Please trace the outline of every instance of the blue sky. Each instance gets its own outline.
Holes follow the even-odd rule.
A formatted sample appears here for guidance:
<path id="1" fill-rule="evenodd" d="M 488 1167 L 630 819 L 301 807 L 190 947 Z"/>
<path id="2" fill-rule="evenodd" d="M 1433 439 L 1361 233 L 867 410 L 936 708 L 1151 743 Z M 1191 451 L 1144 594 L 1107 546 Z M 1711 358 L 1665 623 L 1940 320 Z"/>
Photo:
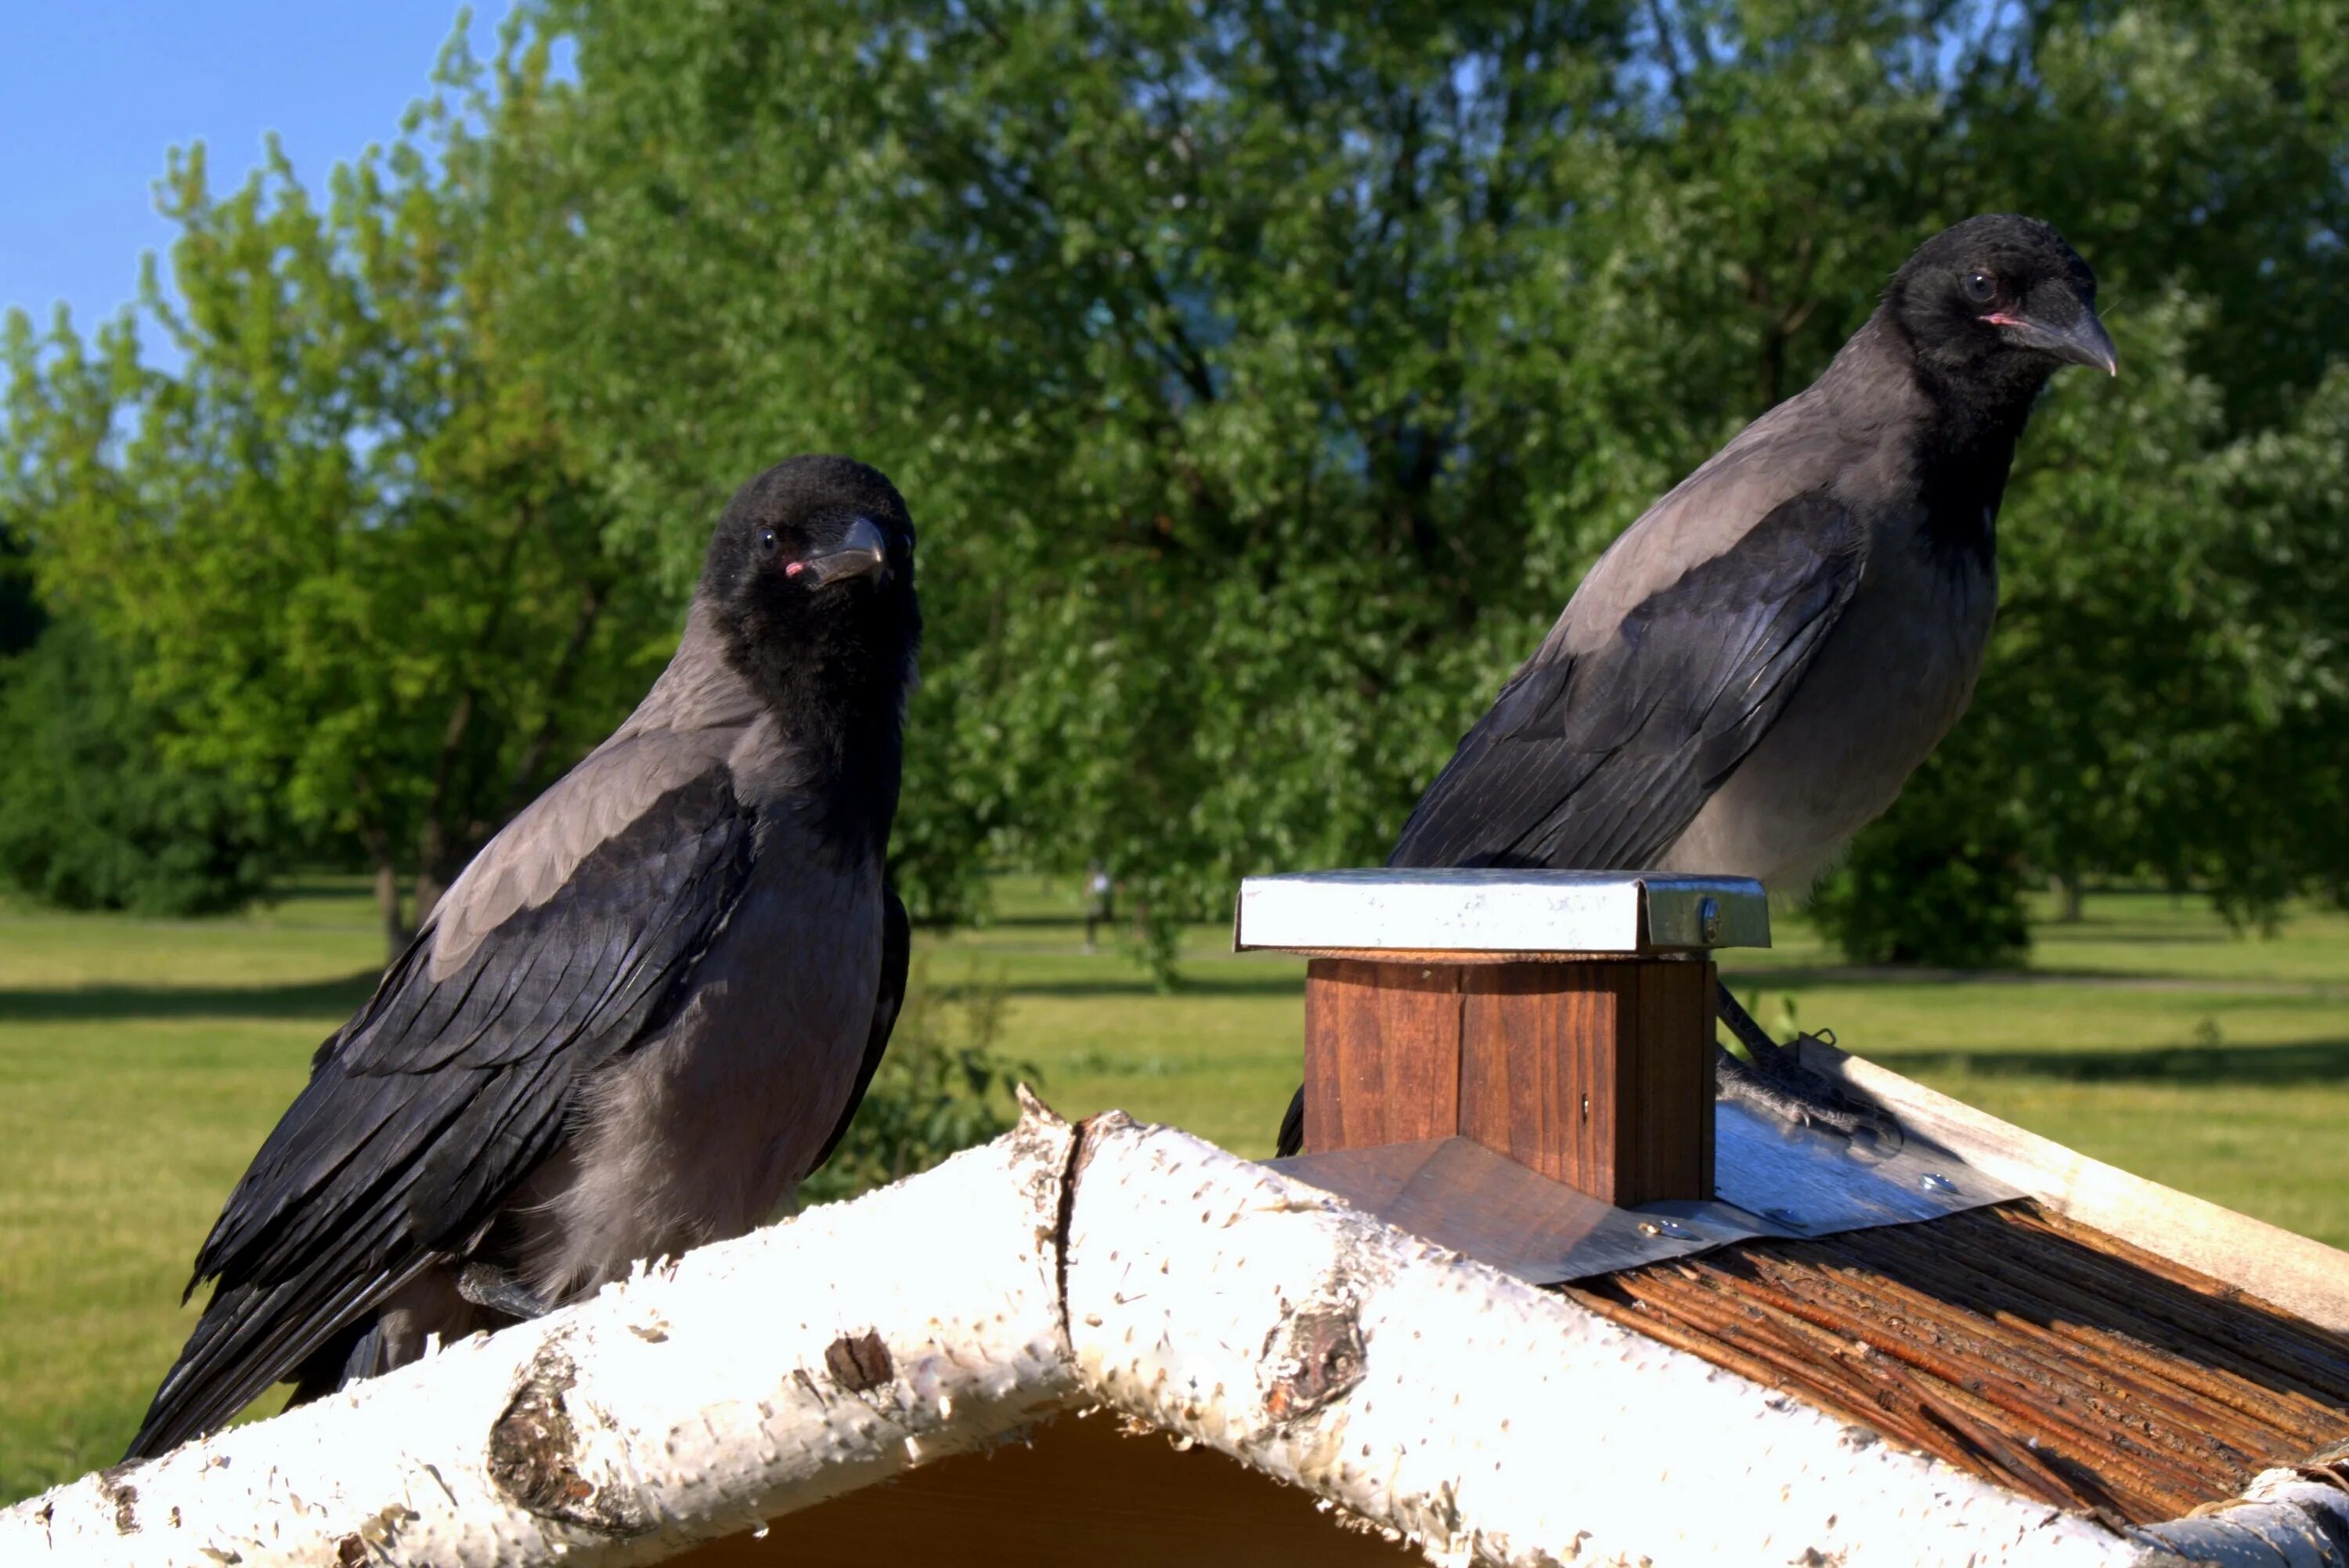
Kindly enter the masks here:
<path id="1" fill-rule="evenodd" d="M 431 67 L 459 14 L 456 0 L 212 0 L 126 4 L 106 0 L 0 0 L 0 308 L 26 306 L 45 325 L 55 302 L 66 301 L 85 330 L 135 294 L 140 253 L 167 246 L 171 230 L 155 213 L 151 191 L 171 146 L 205 141 L 216 183 L 231 185 L 262 160 L 264 134 L 276 130 L 305 184 L 317 186 L 332 165 L 396 134 L 402 110 L 429 88 Z M 503 3 L 475 5 L 472 47 L 488 55 Z"/>

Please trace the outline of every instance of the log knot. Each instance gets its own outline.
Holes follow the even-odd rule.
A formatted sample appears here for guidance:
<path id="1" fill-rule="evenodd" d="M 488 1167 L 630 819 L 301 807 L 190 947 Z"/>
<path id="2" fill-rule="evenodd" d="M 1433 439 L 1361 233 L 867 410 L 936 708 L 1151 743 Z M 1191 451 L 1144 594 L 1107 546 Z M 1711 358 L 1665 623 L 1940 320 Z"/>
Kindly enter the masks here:
<path id="1" fill-rule="evenodd" d="M 1325 1302 L 1300 1308 L 1270 1329 L 1259 1362 L 1265 1410 L 1273 1420 L 1287 1421 L 1311 1413 L 1345 1396 L 1366 1376 L 1366 1353 L 1353 1305 L 1350 1302 Z"/>
<path id="2" fill-rule="evenodd" d="M 833 1377 L 851 1393 L 862 1394 L 892 1382 L 895 1375 L 894 1363 L 889 1351 L 875 1331 L 868 1330 L 857 1336 L 841 1336 L 828 1346 L 824 1354 L 825 1366 Z"/>
<path id="3" fill-rule="evenodd" d="M 657 1524 L 631 1498 L 590 1481 L 582 1472 L 580 1441 L 564 1397 L 577 1382 L 574 1365 L 558 1347 L 543 1346 L 529 1365 L 523 1384 L 491 1430 L 485 1466 L 495 1483 L 519 1505 L 540 1517 L 584 1526 L 610 1536 L 644 1534 Z"/>
<path id="4" fill-rule="evenodd" d="M 101 1494 L 113 1510 L 113 1523 L 118 1534 L 134 1533 L 140 1530 L 136 1511 L 139 1496 L 138 1489 L 119 1479 L 135 1467 L 129 1464 L 119 1464 L 98 1472 L 96 1479 Z"/>

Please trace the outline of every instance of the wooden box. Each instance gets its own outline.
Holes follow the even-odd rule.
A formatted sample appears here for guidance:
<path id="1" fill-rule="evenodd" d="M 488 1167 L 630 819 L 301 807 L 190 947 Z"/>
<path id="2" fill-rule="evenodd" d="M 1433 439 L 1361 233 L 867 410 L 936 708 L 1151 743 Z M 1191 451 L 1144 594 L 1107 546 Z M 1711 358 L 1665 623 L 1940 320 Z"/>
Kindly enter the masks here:
<path id="1" fill-rule="evenodd" d="M 1303 1150 L 1308 1153 L 1462 1135 L 1613 1205 L 1713 1196 L 1714 947 L 1767 944 L 1767 902 L 1753 882 L 1620 873 L 1464 871 L 1341 872 L 1251 880 L 1242 887 L 1237 944 L 1308 954 Z"/>

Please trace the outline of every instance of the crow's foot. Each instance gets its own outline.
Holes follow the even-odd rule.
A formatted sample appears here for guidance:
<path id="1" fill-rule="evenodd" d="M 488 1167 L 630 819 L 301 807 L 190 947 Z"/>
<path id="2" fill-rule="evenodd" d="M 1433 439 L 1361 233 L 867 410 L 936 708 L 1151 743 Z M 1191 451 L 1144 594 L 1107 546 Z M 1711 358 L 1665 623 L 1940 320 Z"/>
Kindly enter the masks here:
<path id="1" fill-rule="evenodd" d="M 1898 1150 L 1904 1140 L 1896 1119 L 1857 1092 L 1802 1066 L 1795 1049 L 1782 1046 L 1755 1022 L 1723 984 L 1717 992 L 1717 1015 L 1747 1050 L 1750 1066 L 1716 1043 L 1715 1062 L 1720 1094 L 1798 1125 L 1832 1131 L 1888 1155 Z"/>
<path id="2" fill-rule="evenodd" d="M 521 1321 L 534 1319 L 553 1310 L 554 1304 L 522 1284 L 513 1274 L 489 1264 L 475 1263 L 467 1264 L 460 1274 L 456 1284 L 460 1295 L 474 1305 Z"/>

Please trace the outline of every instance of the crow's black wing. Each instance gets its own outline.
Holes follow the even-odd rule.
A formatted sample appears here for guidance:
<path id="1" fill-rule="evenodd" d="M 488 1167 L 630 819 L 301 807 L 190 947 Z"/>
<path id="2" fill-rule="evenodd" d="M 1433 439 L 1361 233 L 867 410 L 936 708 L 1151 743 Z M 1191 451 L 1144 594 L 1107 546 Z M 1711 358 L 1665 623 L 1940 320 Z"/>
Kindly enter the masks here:
<path id="1" fill-rule="evenodd" d="M 1414 809 L 1389 861 L 1394 866 L 1544 866 L 1571 869 L 1640 869 L 1661 855 L 1770 727 L 1855 591 L 1864 563 L 1865 534 L 1842 502 L 1814 490 L 1778 504 L 1733 543 L 1630 608 L 1611 638 L 1583 653 L 1545 650 L 1517 673 Z"/>
<path id="2" fill-rule="evenodd" d="M 438 1258 L 467 1245 L 561 1135 L 580 1077 L 663 1026 L 683 1000 L 686 979 L 739 899 L 750 873 L 756 824 L 720 758 L 682 776 L 670 758 L 667 786 L 584 853 L 543 896 L 512 908 L 437 976 L 430 927 L 388 971 L 369 1003 L 318 1051 L 310 1081 L 262 1147 L 200 1252 L 192 1282 L 217 1280 L 214 1295 L 129 1448 L 131 1458 L 155 1454 L 224 1421 Z M 585 796 L 575 802 L 543 799 L 533 831 L 560 832 L 563 807 L 595 820 Z"/>
<path id="3" fill-rule="evenodd" d="M 910 923 L 905 907 L 894 891 L 885 889 L 882 960 L 875 1007 L 865 1049 L 854 1088 L 834 1127 L 810 1169 L 820 1168 L 832 1155 L 847 1132 L 879 1067 L 903 1006 L 910 959 Z"/>

